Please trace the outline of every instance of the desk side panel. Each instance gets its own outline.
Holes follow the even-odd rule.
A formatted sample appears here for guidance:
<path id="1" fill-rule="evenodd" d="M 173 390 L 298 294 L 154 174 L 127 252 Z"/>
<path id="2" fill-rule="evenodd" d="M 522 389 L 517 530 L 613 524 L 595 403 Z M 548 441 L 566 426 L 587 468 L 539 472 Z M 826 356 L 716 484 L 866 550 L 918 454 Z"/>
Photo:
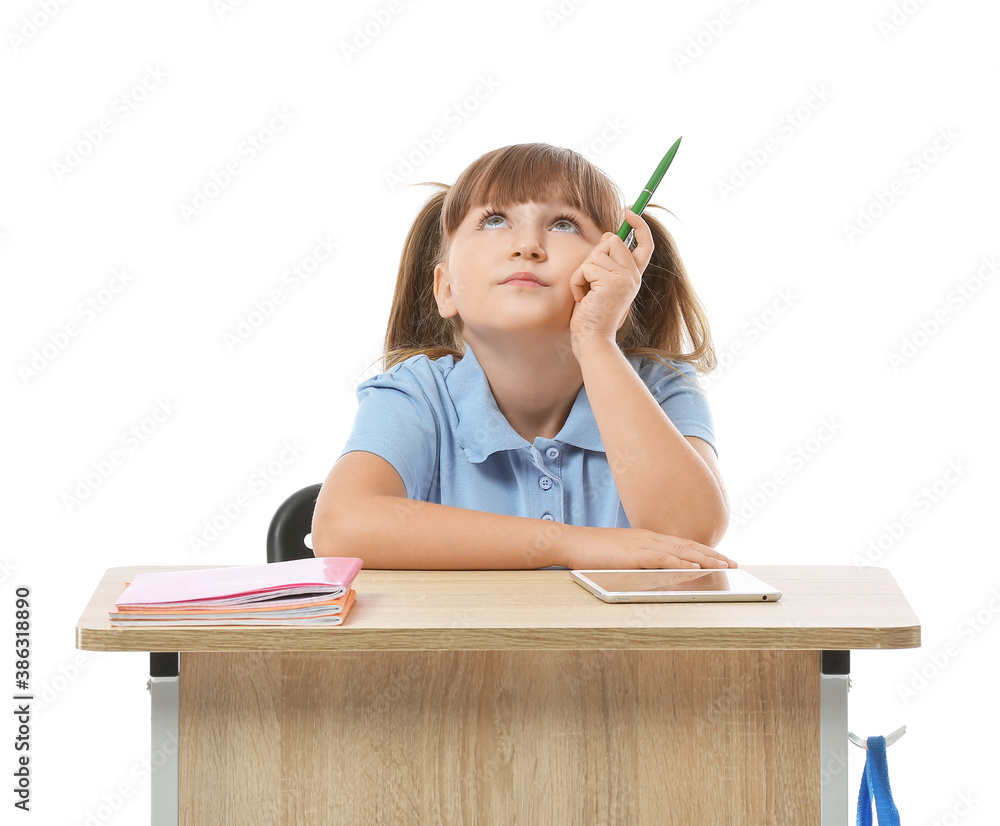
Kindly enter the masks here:
<path id="1" fill-rule="evenodd" d="M 200 718 L 181 725 L 190 740 L 182 744 L 182 824 L 253 823 L 258 826 L 342 823 L 414 824 L 482 823 L 649 824 L 816 823 L 819 817 L 819 653 L 791 651 L 430 651 L 188 655 L 182 668 L 182 704 Z"/>
<path id="2" fill-rule="evenodd" d="M 178 760 L 179 826 L 240 826 L 282 823 L 283 775 L 281 769 L 282 675 L 274 656 L 256 652 L 233 653 L 184 653 L 180 659 L 179 736 L 180 740 Z"/>

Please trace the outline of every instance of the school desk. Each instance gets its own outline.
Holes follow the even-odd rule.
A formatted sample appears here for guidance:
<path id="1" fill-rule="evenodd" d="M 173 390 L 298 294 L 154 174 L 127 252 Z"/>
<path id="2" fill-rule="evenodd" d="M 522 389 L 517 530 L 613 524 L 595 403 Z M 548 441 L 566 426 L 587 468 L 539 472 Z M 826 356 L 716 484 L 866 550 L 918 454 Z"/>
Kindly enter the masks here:
<path id="1" fill-rule="evenodd" d="M 342 627 L 112 628 L 106 614 L 133 573 L 176 566 L 108 569 L 77 625 L 77 647 L 88 650 L 164 652 L 151 655 L 152 751 L 173 756 L 153 778 L 153 826 L 221 824 L 603 824 L 834 824 L 848 823 L 847 698 L 850 650 L 919 647 L 920 624 L 888 570 L 876 567 L 748 566 L 749 571 L 784 592 L 779 603 L 604 604 L 572 581 L 567 571 L 437 572 L 362 570 L 354 583 L 359 597 Z"/>

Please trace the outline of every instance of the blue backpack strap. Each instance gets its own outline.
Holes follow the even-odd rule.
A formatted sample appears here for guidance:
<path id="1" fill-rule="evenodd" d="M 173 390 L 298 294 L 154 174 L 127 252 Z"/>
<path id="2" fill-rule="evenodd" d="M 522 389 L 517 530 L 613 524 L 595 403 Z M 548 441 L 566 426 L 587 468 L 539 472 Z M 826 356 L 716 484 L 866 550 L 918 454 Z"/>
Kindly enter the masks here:
<path id="1" fill-rule="evenodd" d="M 874 796 L 879 826 L 900 826 L 900 818 L 892 796 L 888 775 L 885 738 L 880 736 L 867 738 L 867 756 L 858 801 L 857 826 L 872 826 L 872 799 Z"/>

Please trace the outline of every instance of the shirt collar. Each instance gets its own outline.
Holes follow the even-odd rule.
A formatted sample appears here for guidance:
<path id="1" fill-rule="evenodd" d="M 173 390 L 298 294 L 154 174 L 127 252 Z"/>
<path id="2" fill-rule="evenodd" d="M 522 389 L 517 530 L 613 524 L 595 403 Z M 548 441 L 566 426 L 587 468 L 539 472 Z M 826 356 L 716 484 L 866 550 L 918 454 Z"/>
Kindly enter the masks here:
<path id="1" fill-rule="evenodd" d="M 446 380 L 458 418 L 456 433 L 458 443 L 471 463 L 481 463 L 494 452 L 525 448 L 530 443 L 516 432 L 498 408 L 489 386 L 488 380 L 471 347 L 467 343 L 464 355 L 457 363 Z M 588 400 L 585 388 L 581 387 L 568 418 L 554 440 L 592 451 L 604 452 L 604 446 Z"/>

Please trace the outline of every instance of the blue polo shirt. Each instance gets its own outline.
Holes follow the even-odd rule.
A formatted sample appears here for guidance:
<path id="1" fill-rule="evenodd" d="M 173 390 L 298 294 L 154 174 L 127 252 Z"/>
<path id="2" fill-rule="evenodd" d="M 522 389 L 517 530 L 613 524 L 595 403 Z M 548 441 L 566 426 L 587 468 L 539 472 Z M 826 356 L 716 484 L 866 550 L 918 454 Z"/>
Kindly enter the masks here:
<path id="1" fill-rule="evenodd" d="M 487 512 L 557 521 L 579 526 L 629 528 L 584 386 L 580 390 L 565 424 L 554 439 L 536 438 L 532 444 L 517 433 L 497 407 L 484 372 L 469 345 L 458 362 L 451 356 L 432 360 L 425 355 L 417 355 L 358 385 L 359 406 L 352 432 L 341 454 L 361 450 L 381 456 L 398 471 L 409 498 Z M 702 392 L 693 383 L 657 361 L 630 354 L 628 360 L 681 434 L 700 437 L 716 449 L 710 412 Z M 686 376 L 695 381 L 695 368 L 685 362 L 671 362 Z"/>

